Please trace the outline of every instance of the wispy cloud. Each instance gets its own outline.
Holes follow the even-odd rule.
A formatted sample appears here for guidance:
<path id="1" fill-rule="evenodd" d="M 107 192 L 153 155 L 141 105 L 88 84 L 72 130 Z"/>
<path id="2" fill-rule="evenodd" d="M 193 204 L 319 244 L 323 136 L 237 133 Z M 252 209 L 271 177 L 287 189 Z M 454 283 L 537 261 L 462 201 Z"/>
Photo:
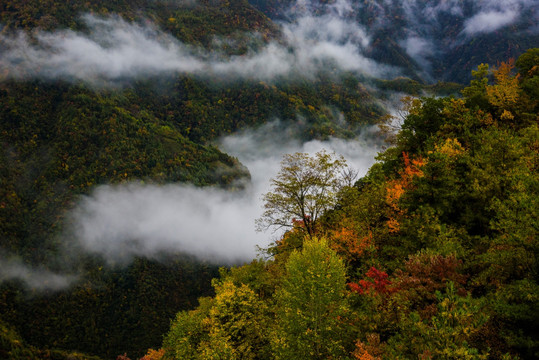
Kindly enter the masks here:
<path id="1" fill-rule="evenodd" d="M 42 267 L 32 267 L 25 264 L 16 258 L 4 258 L 0 257 L 0 282 L 16 280 L 21 282 L 28 288 L 36 290 L 59 290 L 67 287 L 77 280 L 76 276 L 57 273 L 52 272 Z"/>
<path id="2" fill-rule="evenodd" d="M 482 33 L 489 33 L 497 30 L 513 23 L 517 17 L 518 13 L 512 10 L 507 10 L 502 12 L 498 11 L 493 11 L 481 12 L 466 20 L 464 24 L 464 28 L 463 32 L 469 35 L 472 35 Z"/>
<path id="3" fill-rule="evenodd" d="M 26 78 L 37 77 L 75 79 L 88 81 L 109 80 L 174 72 L 197 75 L 268 80 L 291 75 L 310 77 L 319 70 L 334 68 L 374 75 L 380 75 L 391 69 L 382 67 L 364 55 L 364 48 L 369 42 L 366 31 L 356 23 L 337 15 L 346 8 L 342 0 L 335 5 L 335 11 L 318 17 L 307 11 L 290 23 L 282 23 L 283 41 L 271 42 L 261 49 L 249 51 L 244 55 L 227 57 L 218 48 L 213 51 L 184 44 L 150 24 L 129 23 L 118 17 L 99 18 L 91 15 L 83 16 L 90 32 L 82 33 L 66 30 L 51 32 L 34 32 L 32 41 L 27 34 L 21 32 L 14 36 L 0 35 L 0 45 L 3 49 L 0 55 L 0 67 L 4 69 L 0 74 L 13 78 Z"/>
<path id="4" fill-rule="evenodd" d="M 425 73 L 429 73 L 431 69 L 431 64 L 428 58 L 436 55 L 436 47 L 431 39 L 421 37 L 417 36 L 411 36 L 399 42 L 399 45 L 404 48 L 407 54 L 418 63 Z"/>
<path id="5" fill-rule="evenodd" d="M 209 50 L 185 44 L 148 22 L 143 25 L 127 22 L 116 16 L 99 18 L 87 14 L 84 18 L 89 30 L 85 33 L 66 30 L 53 32 L 35 32 L 31 39 L 22 32 L 13 36 L 0 35 L 0 78 L 31 78 L 35 77 L 73 79 L 99 83 L 113 82 L 122 79 L 172 73 L 189 74 L 211 78 L 232 79 L 242 78 L 270 81 L 275 79 L 300 77 L 311 78 L 320 71 L 329 69 L 351 71 L 376 77 L 392 77 L 398 75 L 397 69 L 379 64 L 367 56 L 372 45 L 370 32 L 395 20 L 392 14 L 404 15 L 404 28 L 395 34 L 395 39 L 409 55 L 428 71 L 430 57 L 441 57 L 452 45 L 459 44 L 475 36 L 499 30 L 516 23 L 522 18 L 531 16 L 536 22 L 526 31 L 538 33 L 539 13 L 536 0 L 444 0 L 426 2 L 417 0 L 378 0 L 366 3 L 339 0 L 329 4 L 315 3 L 307 0 L 296 2 L 288 21 L 280 21 L 283 38 L 246 52 L 243 56 L 226 56 L 217 46 Z M 443 21 L 449 16 L 454 18 L 459 29 L 448 35 Z M 369 11 L 371 28 L 367 29 L 356 20 L 363 11 Z M 258 34 L 246 34 L 254 37 Z"/>
<path id="6" fill-rule="evenodd" d="M 394 29 L 394 39 L 421 68 L 420 74 L 428 79 L 431 71 L 432 62 L 438 63 L 444 61 L 444 56 L 451 53 L 456 47 L 468 44 L 473 38 L 497 31 L 512 26 L 516 26 L 510 30 L 525 34 L 539 34 L 539 13 L 537 0 L 434 0 L 430 1 L 416 0 L 375 0 L 373 1 L 356 3 L 357 11 L 362 12 L 369 11 L 369 23 L 373 23 L 373 31 L 390 29 Z"/>

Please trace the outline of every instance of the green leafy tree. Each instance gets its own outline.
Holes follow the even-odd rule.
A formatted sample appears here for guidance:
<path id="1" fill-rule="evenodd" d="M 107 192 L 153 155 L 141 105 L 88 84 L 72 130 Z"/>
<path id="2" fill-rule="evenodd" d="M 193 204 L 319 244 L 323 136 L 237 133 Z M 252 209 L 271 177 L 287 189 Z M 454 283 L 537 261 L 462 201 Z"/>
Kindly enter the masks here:
<path id="1" fill-rule="evenodd" d="M 270 227 L 285 228 L 291 228 L 297 225 L 310 237 L 314 236 L 316 232 L 317 221 L 322 214 L 336 205 L 337 201 L 337 194 L 345 185 L 350 185 L 355 176 L 346 165 L 346 160 L 342 157 L 322 151 L 312 157 L 305 153 L 286 154 L 281 163 L 281 169 L 276 178 L 271 180 L 272 190 L 263 196 L 265 212 L 257 221 L 258 230 L 264 230 Z"/>
<path id="2" fill-rule="evenodd" d="M 481 327 L 488 320 L 488 316 L 483 313 L 481 303 L 470 296 L 464 297 L 458 295 L 453 284 L 449 281 L 445 295 L 438 291 L 436 292 L 437 302 L 434 316 L 423 318 L 416 312 L 412 312 L 407 316 L 402 317 L 399 323 L 400 330 L 397 335 L 388 341 L 390 347 L 388 358 L 400 359 L 405 358 L 436 359 L 488 359 L 488 351 L 480 350 L 470 345 L 470 337 L 480 331 Z"/>
<path id="3" fill-rule="evenodd" d="M 178 359 L 265 359 L 270 358 L 268 328 L 268 306 L 255 293 L 249 286 L 242 284 L 237 286 L 228 278 L 221 282 L 214 281 L 216 296 L 212 299 L 201 299 L 201 304 L 196 310 L 179 312 L 164 341 L 163 346 L 169 358 Z"/>
<path id="4" fill-rule="evenodd" d="M 286 264 L 287 272 L 283 281 L 282 288 L 276 293 L 277 304 L 278 324 L 273 342 L 276 359 L 317 359 L 342 358 L 346 353 L 345 348 L 346 334 L 348 330 L 341 317 L 347 314 L 349 307 L 345 294 L 346 286 L 346 275 L 344 263 L 330 247 L 325 239 L 314 238 L 305 242 L 303 250 L 293 252 Z"/>
<path id="5" fill-rule="evenodd" d="M 266 304 L 258 298 L 254 291 L 244 284 L 237 286 L 230 280 L 225 280 L 223 283 L 216 286 L 216 294 L 214 305 L 210 311 L 210 319 L 212 326 L 210 333 L 211 340 L 216 339 L 215 343 L 226 343 L 230 349 L 231 358 L 240 359 L 264 359 L 269 357 L 269 345 L 267 333 L 267 326 L 269 322 L 266 318 L 267 310 Z M 218 356 L 212 356 L 212 358 L 221 358 Z M 207 348 L 215 348 L 211 346 Z"/>
<path id="6" fill-rule="evenodd" d="M 182 311 L 177 313 L 176 317 L 172 322 L 170 330 L 166 335 L 163 342 L 163 347 L 167 358 L 174 359 L 195 359 L 199 358 L 199 347 L 201 343 L 207 343 L 209 340 L 209 323 L 204 320 L 208 318 L 210 309 L 213 303 L 211 299 L 205 298 L 201 298 L 200 303 L 197 309 L 189 311 Z"/>
<path id="7" fill-rule="evenodd" d="M 463 95 L 466 97 L 467 102 L 471 107 L 478 106 L 484 109 L 488 107 L 488 101 L 486 91 L 489 81 L 488 77 L 489 73 L 489 64 L 480 64 L 476 71 L 472 70 L 472 79 L 469 86 L 462 90 Z"/>

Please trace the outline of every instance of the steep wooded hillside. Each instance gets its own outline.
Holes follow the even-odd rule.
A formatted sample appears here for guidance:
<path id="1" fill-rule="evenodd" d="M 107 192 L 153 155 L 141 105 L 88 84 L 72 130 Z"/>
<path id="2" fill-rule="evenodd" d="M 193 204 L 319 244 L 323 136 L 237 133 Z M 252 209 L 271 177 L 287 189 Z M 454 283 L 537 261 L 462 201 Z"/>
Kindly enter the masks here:
<path id="1" fill-rule="evenodd" d="M 262 215 L 261 223 L 290 229 L 267 250 L 268 259 L 259 259 L 243 266 L 222 270 L 219 279 L 214 280 L 215 297 L 202 299 L 197 309 L 178 313 L 164 341 L 159 358 L 190 359 L 224 358 L 279 359 L 327 358 L 346 359 L 535 359 L 539 354 L 536 310 L 539 301 L 538 258 L 539 140 L 537 82 L 539 78 L 539 49 L 535 48 L 522 55 L 516 63 L 518 74 L 511 61 L 491 70 L 485 64 L 476 72 L 470 86 L 464 89 L 462 98 L 410 98 L 400 131 L 390 140 L 394 144 L 380 155 L 368 174 L 351 186 L 347 182 L 341 158 L 325 153 L 287 155 L 265 198 L 267 211 Z"/>
<path id="2" fill-rule="evenodd" d="M 273 19 L 286 22 L 299 16 L 305 11 L 317 14 L 334 12 L 343 18 L 351 19 L 364 27 L 370 38 L 369 43 L 365 50 L 367 55 L 380 62 L 400 67 L 408 77 L 430 82 L 440 81 L 469 82 L 472 70 L 482 63 L 496 64 L 509 58 L 516 58 L 529 48 L 537 46 L 539 42 L 539 13 L 536 2 L 532 0 L 500 1 L 489 0 L 481 1 L 467 0 L 463 1 L 367 0 L 335 1 L 311 1 L 299 3 L 288 0 L 253 0 L 249 2 Z"/>
<path id="3" fill-rule="evenodd" d="M 0 197 L 0 230 L 2 273 L 0 316 L 10 329 L 19 333 L 28 346 L 44 350 L 63 349 L 112 358 L 124 353 L 141 355 L 147 348 L 158 345 L 175 311 L 196 306 L 197 297 L 211 294 L 210 281 L 216 274 L 217 266 L 186 257 L 182 254 L 171 254 L 159 259 L 138 259 L 132 264 L 112 264 L 79 248 L 77 239 L 65 234 L 66 217 L 79 200 L 99 185 L 125 183 L 133 181 L 156 184 L 177 183 L 234 188 L 238 179 L 249 178 L 249 172 L 235 159 L 225 154 L 212 144 L 221 136 L 275 119 L 295 125 L 300 117 L 304 124 L 296 127 L 298 139 L 326 138 L 330 136 L 352 137 L 365 125 L 374 123 L 384 112 L 366 88 L 351 74 L 290 81 L 264 82 L 244 78 L 216 79 L 175 72 L 149 74 L 144 71 L 117 76 L 92 72 L 93 64 L 80 66 L 69 75 L 63 75 L 73 57 L 48 70 L 34 61 L 53 60 L 61 49 L 77 49 L 75 42 L 47 54 L 35 55 L 54 43 L 49 42 L 33 48 L 34 40 L 41 39 L 95 41 L 103 46 L 104 55 L 110 50 L 106 34 L 98 31 L 110 31 L 111 36 L 133 34 L 148 42 L 169 36 L 184 44 L 202 49 L 212 49 L 218 37 L 223 57 L 239 55 L 278 36 L 279 28 L 245 2 L 198 2 L 194 4 L 155 1 L 71 2 L 8 1 L 0 4 L 2 30 L 0 72 Z M 82 77 L 75 76 L 89 70 L 90 74 Z M 348 121 L 341 121 L 343 112 Z"/>
<path id="4" fill-rule="evenodd" d="M 476 6 L 470 2 L 342 1 L 304 3 L 276 2 L 162 0 L 68 1 L 7 0 L 0 2 L 0 289 L 1 355 L 59 358 L 82 352 L 109 360 L 125 353 L 134 358 L 159 345 L 175 313 L 198 306 L 197 297 L 215 294 L 224 308 L 237 289 L 227 282 L 212 288 L 209 280 L 217 275 L 217 265 L 176 251 L 144 255 L 136 234 L 127 240 L 139 257 L 94 253 L 80 247 L 79 234 L 71 228 L 71 212 L 101 186 L 125 184 L 184 184 L 237 191 L 249 183 L 250 171 L 216 145 L 222 137 L 272 122 L 280 125 L 294 141 L 352 139 L 388 118 L 385 107 L 397 92 L 415 95 L 456 93 L 459 84 L 433 83 L 439 79 L 463 80 L 482 61 L 496 62 L 519 54 L 538 41 L 534 24 L 537 15 L 525 0 L 491 8 L 488 1 Z M 429 187 L 408 200 L 409 213 L 425 209 L 419 216 L 436 231 L 467 235 L 461 241 L 491 249 L 487 237 L 500 230 L 488 222 L 499 210 L 523 199 L 507 195 L 511 186 L 529 189 L 529 174 L 510 170 L 525 180 L 486 184 L 495 158 L 488 148 L 471 142 L 511 137 L 516 140 L 506 148 L 511 160 L 530 146 L 533 130 L 528 123 L 537 112 L 534 57 L 520 61 L 519 89 L 514 88 L 515 78 L 498 79 L 503 88 L 487 87 L 488 75 L 482 66 L 465 102 L 429 99 L 409 107 L 422 115 L 400 134 L 398 150 L 388 150 L 382 163 L 343 197 L 334 214 L 338 217 L 350 208 L 359 211 L 354 203 L 383 202 L 387 208 L 371 213 L 379 226 L 359 224 L 365 244 L 370 242 L 366 228 L 380 230 L 387 219 L 394 230 L 406 228 L 405 206 L 383 201 L 385 188 L 395 185 L 395 202 L 412 180 L 399 180 L 403 172 L 422 173 L 426 169 L 402 168 L 440 151 L 466 153 L 465 165 L 450 163 L 458 157 L 440 160 L 459 175 L 472 168 L 473 176 L 464 180 L 431 176 L 432 182 L 457 186 L 449 195 Z M 403 268 L 401 257 L 416 253 L 419 247 L 408 233 L 397 239 L 387 229 L 377 246 L 384 255 L 356 265 L 356 278 L 379 258 L 389 273 Z M 279 267 L 257 262 L 255 273 L 275 269 L 275 279 L 240 291 L 258 322 L 274 310 L 252 294 L 252 290 L 270 298 L 288 255 L 277 256 Z M 508 14 L 499 27 L 480 29 L 471 38 L 460 34 L 474 24 L 468 20 L 485 13 L 494 16 Z M 209 333 L 214 344 L 227 347 L 227 320 L 216 312 L 210 320 L 217 330 L 201 329 L 205 342 Z M 239 332 L 251 334 L 257 350 L 269 357 L 270 335 L 255 322 Z M 509 335 L 491 346 L 501 352 L 526 353 L 528 338 Z M 308 256 L 331 257 L 335 276 L 342 279 L 342 262 L 326 249 L 313 245 Z M 301 281 L 296 275 L 277 299 L 288 310 L 298 302 L 290 292 Z M 272 250 L 279 254 L 303 242 L 299 227 Z M 506 309 L 495 309 L 507 331 L 519 331 L 513 312 L 506 320 L 504 313 L 513 303 L 500 302 Z M 339 251 L 363 252 L 360 245 L 346 249 L 355 232 L 342 226 Z M 514 296 L 514 288 L 502 287 L 507 293 L 468 284 L 467 291 Z M 301 327 L 279 339 L 278 353 L 289 354 L 283 339 L 293 339 Z M 197 314 L 205 322 L 213 302 L 203 300 Z M 486 138 L 476 139 L 478 128 L 499 123 Z M 441 130 L 454 131 L 446 144 L 431 136 Z M 349 351 L 345 338 L 334 347 L 325 343 L 325 351 Z M 478 186 L 489 188 L 487 194 L 503 202 L 489 201 L 479 195 Z M 386 341 L 399 332 L 374 329 Z M 113 244 L 119 235 L 112 229 L 103 242 Z M 248 270 L 231 270 L 238 276 L 257 278 Z M 475 106 L 492 117 L 466 113 Z M 461 215 L 453 206 L 462 203 L 470 204 Z M 535 160 L 522 156 L 522 170 Z M 297 254 L 295 268 L 308 267 Z M 423 204 L 430 196 L 437 201 L 431 208 Z M 474 201 L 454 195 L 469 192 Z M 508 217 L 495 226 L 509 227 Z M 471 180 L 473 185 L 465 188 L 460 182 Z M 449 114 L 469 122 L 462 125 Z M 331 319 L 326 326 L 342 326 Z M 394 245 L 403 239 L 412 245 Z M 348 306 L 338 298 L 327 300 Z M 251 349 L 241 349 L 243 355 L 251 354 Z M 483 152 L 485 160 L 473 157 Z"/>

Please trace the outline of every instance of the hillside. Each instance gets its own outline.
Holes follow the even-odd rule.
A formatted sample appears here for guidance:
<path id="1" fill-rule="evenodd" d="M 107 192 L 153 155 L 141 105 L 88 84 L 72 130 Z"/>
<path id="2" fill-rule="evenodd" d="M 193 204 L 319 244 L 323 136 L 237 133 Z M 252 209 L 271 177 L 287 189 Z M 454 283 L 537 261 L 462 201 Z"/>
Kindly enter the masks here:
<path id="1" fill-rule="evenodd" d="M 366 176 L 351 184 L 342 178 L 343 160 L 337 156 L 322 152 L 312 156 L 300 153 L 285 156 L 280 172 L 272 181 L 272 189 L 264 196 L 265 210 L 260 224 L 289 229 L 266 252 L 269 256 L 242 266 L 221 270 L 220 277 L 212 282 L 216 296 L 201 299 L 198 309 L 178 313 L 156 359 L 303 359 L 307 355 L 313 359 L 463 359 L 535 359 L 539 354 L 536 308 L 539 300 L 537 203 L 539 187 L 538 109 L 539 51 L 536 47 L 517 59 L 518 74 L 512 72 L 513 64 L 509 62 L 492 71 L 494 83 L 488 81 L 488 66 L 481 67 L 461 98 L 409 98 L 407 114 L 400 130 L 392 140 L 393 145 L 381 154 Z"/>
<path id="2" fill-rule="evenodd" d="M 359 24 L 365 29 L 371 40 L 365 49 L 365 54 L 376 61 L 401 68 L 406 76 L 428 82 L 447 81 L 466 83 L 471 79 L 470 75 L 472 70 L 482 63 L 496 64 L 509 58 L 516 58 L 529 48 L 537 46 L 539 37 L 537 4 L 533 1 L 523 0 L 502 2 L 496 1 L 439 1 L 389 0 L 313 1 L 296 6 L 294 1 L 254 0 L 249 2 L 274 20 L 287 22 L 305 13 L 324 14 L 331 13 Z"/>
<path id="3" fill-rule="evenodd" d="M 260 196 L 251 192 L 259 175 L 225 150 L 224 140 L 247 134 L 256 144 L 243 151 L 254 157 L 253 149 L 284 150 L 291 145 L 361 139 L 365 155 L 381 146 L 383 134 L 374 133 L 375 126 L 386 121 L 400 95 L 456 95 L 463 85 L 437 80 L 463 81 L 480 62 L 498 63 L 537 44 L 537 33 L 532 26 L 537 16 L 525 1 L 517 1 L 518 8 L 494 9 L 521 15 L 502 27 L 480 33 L 455 47 L 431 50 L 430 45 L 456 43 L 469 18 L 485 9 L 464 2 L 462 15 L 427 17 L 434 1 L 411 11 L 423 17 L 414 23 L 409 17 L 411 2 L 365 1 L 308 3 L 301 7 L 286 1 L 188 1 L 165 0 L 65 1 L 8 0 L 0 2 L 0 282 L 1 355 L 52 358 L 75 356 L 114 359 L 122 353 L 135 358 L 160 345 L 176 312 L 196 308 L 199 297 L 212 296 L 221 289 L 210 286 L 220 266 L 243 261 L 255 250 L 236 249 L 223 239 L 242 236 L 234 229 L 255 226 L 243 217 L 228 224 L 227 201 L 249 210 L 254 205 L 243 198 Z M 516 114 L 524 119 L 524 108 L 532 114 L 534 78 L 523 73 L 522 89 L 532 93 Z M 181 203 L 181 210 L 153 205 Z M 418 53 L 405 46 L 415 42 L 422 46 Z M 271 170 L 269 155 L 264 154 L 265 172 Z M 399 172 L 394 158 L 383 166 L 394 164 L 394 176 Z M 260 144 L 252 133 L 266 133 Z M 221 256 L 219 247 L 227 247 L 228 258 Z M 444 15 L 450 10 L 436 8 Z"/>
<path id="4" fill-rule="evenodd" d="M 217 45 L 221 59 L 251 51 L 279 35 L 279 28 L 245 2 L 179 4 L 152 1 L 84 2 L 46 2 L 10 1 L 0 4 L 2 31 L 0 45 L 0 141 L 2 145 L 0 160 L 1 189 L 0 228 L 2 275 L 0 317 L 32 348 L 35 353 L 57 349 L 87 353 L 109 359 L 124 353 L 141 355 L 147 348 L 158 346 L 176 311 L 195 307 L 198 297 L 211 294 L 210 279 L 217 275 L 217 265 L 178 251 L 166 255 L 150 254 L 125 262 L 86 252 L 75 234 L 70 233 L 71 212 L 81 200 L 101 185 L 140 182 L 159 185 L 178 183 L 236 189 L 238 179 L 249 179 L 249 171 L 236 160 L 220 150 L 213 144 L 222 136 L 250 126 L 258 126 L 274 119 L 293 125 L 298 139 L 326 138 L 330 136 L 353 137 L 363 126 L 375 122 L 384 112 L 372 95 L 352 75 L 342 74 L 312 79 L 278 80 L 209 78 L 205 75 L 173 70 L 160 71 L 162 51 L 173 48 L 213 49 Z M 129 68 L 122 62 L 146 58 L 150 53 L 146 46 L 152 46 L 158 56 Z M 139 53 L 135 56 L 124 45 L 126 41 Z M 304 125 L 296 125 L 298 118 L 309 119 Z M 119 73 L 111 66 L 119 60 Z M 84 46 L 89 44 L 93 51 L 85 53 Z M 342 111 L 349 121 L 342 123 Z M 257 30 L 254 38 L 247 31 Z M 119 52 L 110 51 L 116 45 Z"/>

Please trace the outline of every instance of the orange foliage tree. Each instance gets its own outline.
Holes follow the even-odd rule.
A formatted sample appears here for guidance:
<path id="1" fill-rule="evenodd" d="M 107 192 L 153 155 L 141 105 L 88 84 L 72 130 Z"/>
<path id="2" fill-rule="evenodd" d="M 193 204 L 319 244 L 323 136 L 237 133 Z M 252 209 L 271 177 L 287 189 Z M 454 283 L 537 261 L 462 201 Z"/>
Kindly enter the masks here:
<path id="1" fill-rule="evenodd" d="M 387 224 L 391 233 L 398 232 L 400 228 L 400 224 L 399 219 L 404 215 L 405 210 L 400 208 L 399 204 L 399 200 L 406 191 L 412 189 L 414 177 L 420 177 L 424 176 L 423 171 L 420 169 L 426 164 L 426 160 L 420 156 L 415 159 L 410 159 L 407 153 L 403 151 L 404 168 L 399 172 L 400 176 L 398 179 L 389 181 L 386 190 L 386 202 L 389 206 L 391 210 Z"/>

